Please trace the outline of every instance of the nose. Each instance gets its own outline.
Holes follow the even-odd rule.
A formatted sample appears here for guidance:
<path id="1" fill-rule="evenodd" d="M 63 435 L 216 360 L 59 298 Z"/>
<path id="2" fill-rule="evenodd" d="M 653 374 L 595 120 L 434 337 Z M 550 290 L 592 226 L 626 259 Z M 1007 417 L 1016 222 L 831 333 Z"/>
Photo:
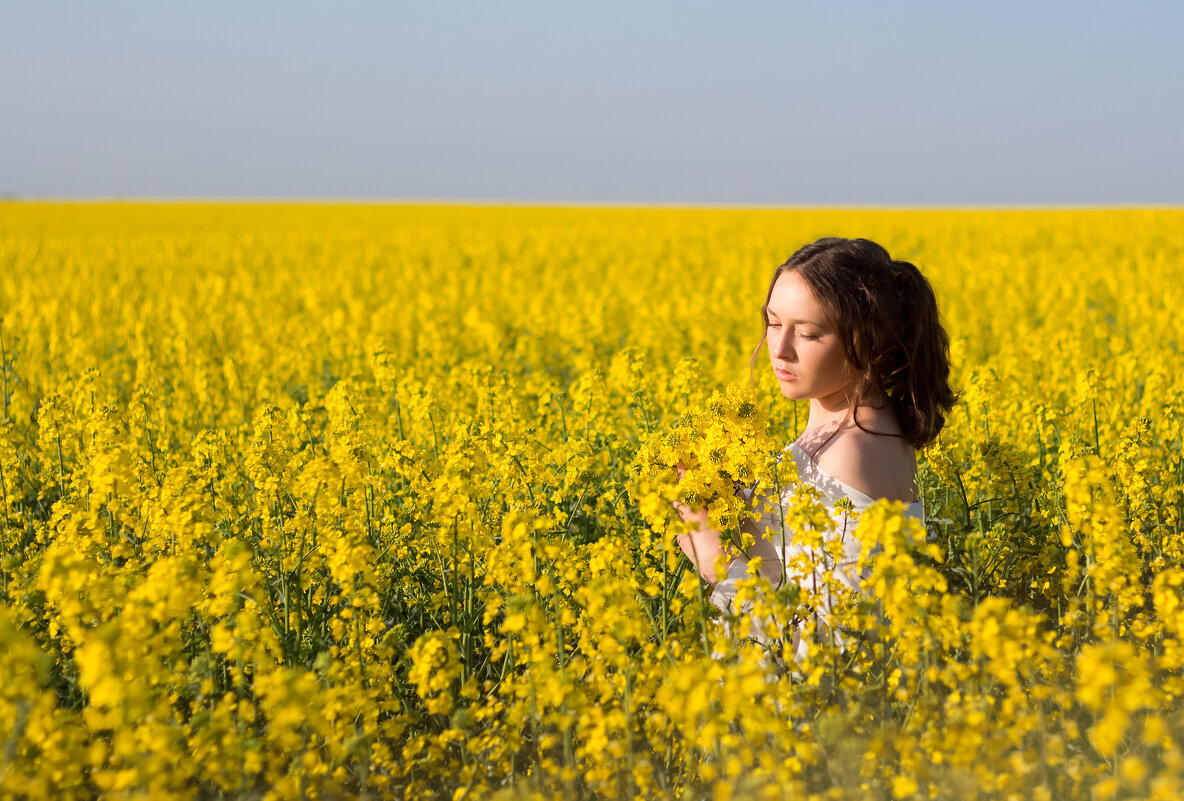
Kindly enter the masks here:
<path id="1" fill-rule="evenodd" d="M 779 330 L 773 330 L 770 344 L 775 356 L 786 361 L 796 361 L 796 352 L 793 346 L 793 340 L 791 330 L 788 326 L 784 326 Z"/>

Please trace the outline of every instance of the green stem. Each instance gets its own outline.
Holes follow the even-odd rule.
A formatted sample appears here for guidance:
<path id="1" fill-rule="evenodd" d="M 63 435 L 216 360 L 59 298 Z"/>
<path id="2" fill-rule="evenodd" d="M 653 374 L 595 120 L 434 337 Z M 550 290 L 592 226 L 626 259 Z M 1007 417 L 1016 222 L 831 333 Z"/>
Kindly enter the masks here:
<path id="1" fill-rule="evenodd" d="M 9 399 L 7 380 L 7 361 L 6 348 L 3 337 L 3 321 L 0 317 L 0 378 L 2 378 L 2 387 L 0 387 L 0 392 L 3 398 L 3 419 L 8 419 Z"/>

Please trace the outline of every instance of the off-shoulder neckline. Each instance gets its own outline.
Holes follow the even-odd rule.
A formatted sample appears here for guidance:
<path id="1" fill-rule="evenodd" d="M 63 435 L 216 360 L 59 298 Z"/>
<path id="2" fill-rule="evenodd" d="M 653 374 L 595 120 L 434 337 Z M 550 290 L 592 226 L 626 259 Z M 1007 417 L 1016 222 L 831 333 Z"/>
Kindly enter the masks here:
<path id="1" fill-rule="evenodd" d="M 868 504 L 874 503 L 877 499 L 823 470 L 806 450 L 794 442 L 789 445 L 786 449 L 792 449 L 804 456 L 810 468 L 821 476 L 837 484 L 848 493 L 863 499 Z M 906 508 L 920 507 L 924 504 L 921 499 L 905 503 Z"/>

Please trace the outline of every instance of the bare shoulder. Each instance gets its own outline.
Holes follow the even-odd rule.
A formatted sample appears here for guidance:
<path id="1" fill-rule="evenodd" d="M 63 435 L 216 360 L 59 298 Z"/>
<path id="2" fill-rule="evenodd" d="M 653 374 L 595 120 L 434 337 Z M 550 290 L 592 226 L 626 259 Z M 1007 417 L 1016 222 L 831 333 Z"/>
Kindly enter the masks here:
<path id="1" fill-rule="evenodd" d="M 898 436 L 889 436 L 862 430 L 853 425 L 842 428 L 813 456 L 820 469 L 873 498 L 886 498 L 908 502 L 916 499 L 916 464 L 914 448 Z M 884 431 L 887 426 L 879 427 L 868 425 L 872 430 L 887 433 L 899 433 L 899 431 Z"/>

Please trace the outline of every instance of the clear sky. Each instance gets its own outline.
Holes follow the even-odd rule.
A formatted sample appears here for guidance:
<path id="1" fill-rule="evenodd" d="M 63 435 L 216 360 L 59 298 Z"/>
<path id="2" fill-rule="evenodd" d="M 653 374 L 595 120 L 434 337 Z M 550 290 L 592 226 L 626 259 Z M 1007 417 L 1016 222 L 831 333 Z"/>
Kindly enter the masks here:
<path id="1" fill-rule="evenodd" d="M 695 2 L 445 2 L 74 2 L 0 2 L 0 194 L 21 196 L 362 198 L 721 204 L 1058 204 L 1184 204 L 1184 1 L 975 2 Z"/>

